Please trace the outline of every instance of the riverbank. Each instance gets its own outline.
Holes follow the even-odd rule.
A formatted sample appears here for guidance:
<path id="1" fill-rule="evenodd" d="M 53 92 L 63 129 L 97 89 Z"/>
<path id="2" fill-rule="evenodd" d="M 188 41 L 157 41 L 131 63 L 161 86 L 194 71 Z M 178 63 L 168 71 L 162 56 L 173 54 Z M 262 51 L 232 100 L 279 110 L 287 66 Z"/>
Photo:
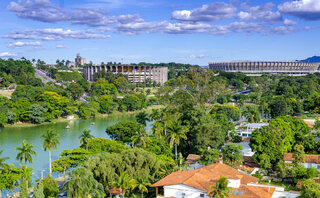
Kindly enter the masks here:
<path id="1" fill-rule="evenodd" d="M 110 114 L 101 114 L 99 113 L 94 117 L 99 118 L 105 118 L 111 116 L 121 116 L 132 115 L 137 114 L 143 111 L 148 112 L 146 113 L 151 113 L 153 109 L 159 109 L 165 107 L 162 105 L 152 105 L 154 106 L 150 106 L 145 109 L 133 111 L 131 112 L 121 112 L 117 111 L 113 112 Z M 69 122 L 70 120 L 71 119 L 63 118 L 57 118 L 59 119 L 54 119 L 50 122 L 46 122 L 39 124 L 35 124 L 28 122 L 18 122 L 13 124 L 9 124 L 5 125 L 5 128 L 19 128 L 28 127 L 39 126 L 48 125 L 53 123 L 62 122 Z M 83 118 L 74 117 L 76 118 L 72 119 L 73 121 L 76 120 L 82 119 Z"/>

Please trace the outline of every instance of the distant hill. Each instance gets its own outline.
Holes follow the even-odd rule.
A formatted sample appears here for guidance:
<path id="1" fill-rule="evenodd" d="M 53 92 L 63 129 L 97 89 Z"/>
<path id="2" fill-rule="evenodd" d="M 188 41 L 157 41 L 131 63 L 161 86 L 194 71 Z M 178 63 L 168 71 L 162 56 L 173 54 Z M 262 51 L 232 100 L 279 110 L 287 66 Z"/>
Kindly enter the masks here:
<path id="1" fill-rule="evenodd" d="M 312 56 L 314 57 L 310 57 L 306 59 L 302 60 L 298 60 L 298 62 L 311 62 L 309 63 L 319 62 L 320 64 L 320 56 Z"/>

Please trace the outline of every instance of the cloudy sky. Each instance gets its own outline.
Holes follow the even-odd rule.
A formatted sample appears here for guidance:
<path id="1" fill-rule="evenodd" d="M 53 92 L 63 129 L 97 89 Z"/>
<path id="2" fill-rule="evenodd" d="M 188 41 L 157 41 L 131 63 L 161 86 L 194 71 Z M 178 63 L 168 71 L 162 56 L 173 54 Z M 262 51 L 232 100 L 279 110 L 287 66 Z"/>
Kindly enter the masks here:
<path id="1" fill-rule="evenodd" d="M 29 59 L 41 59 L 49 63 L 54 63 L 56 59 L 65 59 L 73 60 L 78 52 L 89 61 L 96 63 L 114 61 L 125 63 L 140 62 L 178 62 L 205 65 L 212 61 L 255 60 L 294 60 L 320 54 L 320 0 L 204 0 L 0 0 L 0 58 L 19 58 L 23 56 Z"/>

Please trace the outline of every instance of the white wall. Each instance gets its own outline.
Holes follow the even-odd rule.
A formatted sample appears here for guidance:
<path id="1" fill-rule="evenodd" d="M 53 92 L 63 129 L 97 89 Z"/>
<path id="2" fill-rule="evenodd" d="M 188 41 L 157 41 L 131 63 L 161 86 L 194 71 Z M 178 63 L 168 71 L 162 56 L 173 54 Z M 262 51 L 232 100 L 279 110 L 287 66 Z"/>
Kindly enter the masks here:
<path id="1" fill-rule="evenodd" d="M 319 167 L 318 169 L 318 164 L 314 163 L 305 163 L 303 164 L 305 168 L 309 168 L 312 167 L 317 169 L 319 173 L 320 171 Z"/>
<path id="2" fill-rule="evenodd" d="M 235 188 L 239 188 L 241 183 L 240 184 L 240 179 L 228 179 L 228 187 Z"/>
<path id="3" fill-rule="evenodd" d="M 300 193 L 290 192 L 284 191 L 286 192 L 280 192 L 276 191 L 275 193 L 274 191 L 272 198 L 285 198 L 283 197 L 288 198 L 296 198 L 300 196 Z"/>
<path id="4" fill-rule="evenodd" d="M 204 194 L 204 196 L 205 198 L 209 198 L 210 197 L 206 196 L 208 192 L 199 190 L 199 189 L 194 188 L 186 185 L 180 184 L 181 185 L 176 185 L 164 186 L 164 197 L 169 197 L 184 198 L 199 198 L 200 196 L 200 194 Z M 183 197 L 183 193 L 185 193 L 185 196 Z"/>

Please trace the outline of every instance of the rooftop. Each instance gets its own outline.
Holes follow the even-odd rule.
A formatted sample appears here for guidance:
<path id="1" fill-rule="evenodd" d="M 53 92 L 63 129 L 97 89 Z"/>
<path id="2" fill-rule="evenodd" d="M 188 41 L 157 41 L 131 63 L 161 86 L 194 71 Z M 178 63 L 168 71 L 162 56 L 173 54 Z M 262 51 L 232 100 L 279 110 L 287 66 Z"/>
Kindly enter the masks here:
<path id="1" fill-rule="evenodd" d="M 193 170 L 183 171 L 174 172 L 152 185 L 154 187 L 176 185 L 180 184 L 195 188 L 206 192 L 210 192 L 210 186 L 215 185 L 218 180 L 221 176 L 225 176 L 229 179 L 240 179 L 241 184 L 239 188 L 232 188 L 233 192 L 230 194 L 230 198 L 246 197 L 247 198 L 271 198 L 275 190 L 275 187 L 259 186 L 254 186 L 253 182 L 254 183 L 258 183 L 258 179 L 254 177 L 247 174 L 241 172 L 231 167 L 224 164 L 219 163 L 215 163 L 204 167 Z M 250 183 L 251 185 L 246 185 Z"/>
<path id="2" fill-rule="evenodd" d="M 310 155 L 306 154 L 305 157 L 305 162 L 308 163 L 313 163 L 320 164 L 320 155 Z M 293 157 L 293 153 L 285 153 L 284 156 L 284 160 L 287 161 L 293 161 L 296 159 Z"/>
<path id="3" fill-rule="evenodd" d="M 209 191 L 210 185 L 215 185 L 217 180 L 222 176 L 224 176 L 230 179 L 240 179 L 241 184 L 245 184 L 253 182 L 254 183 L 258 182 L 258 179 L 254 177 L 247 174 L 241 172 L 231 167 L 224 164 L 218 163 L 210 165 L 200 168 L 193 170 L 174 172 L 152 185 L 152 187 L 164 186 L 182 184 L 199 189 L 205 191 Z"/>

